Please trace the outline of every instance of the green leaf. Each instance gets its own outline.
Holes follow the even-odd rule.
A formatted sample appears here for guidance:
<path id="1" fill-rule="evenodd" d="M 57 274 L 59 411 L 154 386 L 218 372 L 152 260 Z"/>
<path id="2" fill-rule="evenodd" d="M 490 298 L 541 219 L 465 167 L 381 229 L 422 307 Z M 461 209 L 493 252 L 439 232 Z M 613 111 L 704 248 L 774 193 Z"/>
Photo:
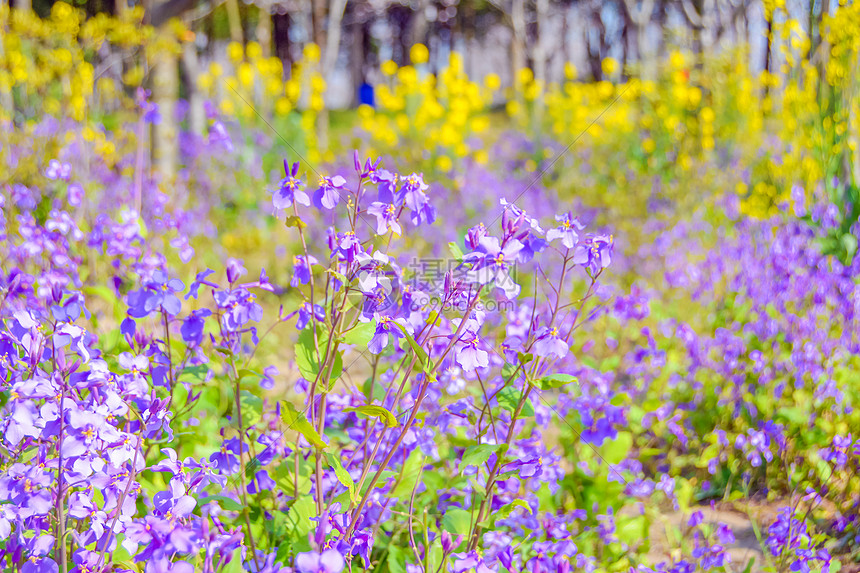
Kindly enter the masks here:
<path id="1" fill-rule="evenodd" d="M 345 275 L 334 269 L 329 268 L 325 271 L 337 279 L 341 283 L 346 285 L 350 284 L 350 282 Z"/>
<path id="2" fill-rule="evenodd" d="M 850 234 L 846 234 L 841 237 L 841 241 L 842 245 L 845 250 L 847 256 L 847 260 L 852 259 L 857 250 L 858 244 L 858 239 L 854 235 Z"/>
<path id="3" fill-rule="evenodd" d="M 481 444 L 467 447 L 461 459 L 460 464 L 461 470 L 467 466 L 479 466 L 487 462 L 492 454 L 498 450 L 499 446 L 498 444 Z"/>
<path id="4" fill-rule="evenodd" d="M 296 499 L 289 508 L 287 516 L 291 529 L 290 536 L 295 539 L 305 537 L 310 531 L 316 527 L 316 523 L 311 521 L 311 517 L 315 516 L 316 511 L 314 499 L 309 495 L 303 495 Z"/>
<path id="5" fill-rule="evenodd" d="M 342 463 L 338 457 L 330 453 L 326 453 L 325 456 L 330 466 L 333 470 L 339 482 L 346 487 L 350 493 L 350 497 L 354 503 L 358 502 L 355 490 L 355 484 L 350 474 L 344 467 Z"/>
<path id="6" fill-rule="evenodd" d="M 513 386 L 507 386 L 497 393 L 498 404 L 512 413 L 514 413 L 521 398 L 522 392 Z M 534 415 L 534 410 L 529 400 L 526 400 L 521 411 L 521 416 L 529 417 Z"/>
<path id="7" fill-rule="evenodd" d="M 471 532 L 472 516 L 470 512 L 459 508 L 448 508 L 441 521 L 441 528 L 451 534 L 468 536 Z"/>
<path id="8" fill-rule="evenodd" d="M 345 333 L 343 339 L 346 344 L 362 347 L 366 347 L 373 337 L 375 330 L 375 321 L 371 321 L 366 323 L 360 323 Z"/>
<path id="9" fill-rule="evenodd" d="M 256 379 L 262 378 L 262 375 L 252 370 L 248 369 L 240 369 L 237 373 L 240 380 L 247 378 L 258 378 Z"/>
<path id="10" fill-rule="evenodd" d="M 403 465 L 401 470 L 399 479 L 397 483 L 391 491 L 390 497 L 397 498 L 405 498 L 410 496 L 416 482 L 421 474 L 425 458 L 419 447 L 412 451 Z"/>
<path id="11" fill-rule="evenodd" d="M 602 456 L 607 463 L 612 464 L 618 464 L 626 458 L 632 447 L 633 439 L 631 432 L 619 432 L 616 438 L 602 447 Z"/>
<path id="12" fill-rule="evenodd" d="M 355 412 L 361 415 L 378 418 L 382 421 L 389 427 L 396 427 L 400 425 L 394 414 L 382 406 L 374 405 L 366 405 L 353 408 L 345 408 L 344 412 Z"/>
<path id="13" fill-rule="evenodd" d="M 406 573 L 406 553 L 404 549 L 397 545 L 391 544 L 388 549 L 389 553 L 386 562 L 388 573 Z"/>
<path id="14" fill-rule="evenodd" d="M 294 459 L 285 460 L 274 469 L 274 478 L 283 493 L 290 497 L 297 497 L 296 490 L 300 491 L 307 491 L 310 484 L 310 479 L 307 474 L 307 465 L 303 464 L 299 464 L 299 475 L 297 480 L 295 474 L 295 466 Z"/>
<path id="15" fill-rule="evenodd" d="M 204 380 L 209 371 L 209 367 L 205 365 L 197 365 L 195 366 L 187 366 L 179 373 L 178 378 L 179 380 L 183 377 L 188 376 L 195 378 L 201 381 Z"/>
<path id="16" fill-rule="evenodd" d="M 572 382 L 576 382 L 577 378 L 569 374 L 555 373 L 556 374 L 551 374 L 540 379 L 539 383 L 539 387 L 544 390 L 556 388 L 563 386 Z"/>
<path id="17" fill-rule="evenodd" d="M 301 374 L 307 381 L 315 381 L 320 373 L 320 366 L 317 360 L 316 348 L 314 342 L 314 331 L 310 328 L 305 328 L 299 335 L 297 344 L 295 350 L 295 360 Z M 342 372 L 342 357 L 340 353 L 336 353 L 333 359 L 331 378 L 332 382 L 338 379 Z M 325 359 L 324 353 L 328 345 L 328 334 L 318 331 L 320 354 L 320 361 Z"/>
<path id="18" fill-rule="evenodd" d="M 448 244 L 449 250 L 454 258 L 454 259 L 458 261 L 462 261 L 464 254 L 462 250 L 459 245 L 455 242 L 449 242 Z"/>
<path id="19" fill-rule="evenodd" d="M 218 502 L 221 507 L 225 510 L 232 511 L 242 511 L 242 506 L 235 500 L 226 496 L 216 495 L 210 495 L 210 496 L 198 498 L 201 504 L 205 504 L 214 501 Z"/>
<path id="20" fill-rule="evenodd" d="M 242 419 L 244 428 L 246 429 L 258 423 L 262 419 L 263 399 L 245 390 L 241 390 L 240 395 L 240 403 L 242 410 Z"/>
<path id="21" fill-rule="evenodd" d="M 328 447 L 325 441 L 307 419 L 303 412 L 299 412 L 290 402 L 284 402 L 284 408 L 282 408 L 281 417 L 282 421 L 286 428 L 285 432 L 291 430 L 299 432 L 309 442 L 317 448 L 324 449 Z"/>
<path id="22" fill-rule="evenodd" d="M 531 508 L 525 500 L 521 499 L 517 499 L 512 502 L 500 508 L 497 516 L 502 519 L 506 518 L 517 508 L 521 508 L 525 510 L 528 515 L 532 514 Z"/>
<path id="23" fill-rule="evenodd" d="M 421 366 L 422 371 L 427 372 L 430 366 L 430 360 L 428 355 L 424 349 L 423 349 L 406 329 L 406 328 L 397 322 L 393 322 L 402 332 L 412 350 L 415 354 Z"/>

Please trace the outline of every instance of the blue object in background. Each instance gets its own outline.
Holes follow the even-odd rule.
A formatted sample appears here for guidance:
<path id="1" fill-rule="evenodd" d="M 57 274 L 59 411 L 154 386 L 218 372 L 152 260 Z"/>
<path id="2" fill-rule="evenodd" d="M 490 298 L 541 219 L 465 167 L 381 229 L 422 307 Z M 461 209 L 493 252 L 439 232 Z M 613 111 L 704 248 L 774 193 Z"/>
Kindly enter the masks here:
<path id="1" fill-rule="evenodd" d="M 374 92 L 374 88 L 370 83 L 365 82 L 361 84 L 359 91 L 359 96 L 360 104 L 368 105 L 375 108 Z"/>

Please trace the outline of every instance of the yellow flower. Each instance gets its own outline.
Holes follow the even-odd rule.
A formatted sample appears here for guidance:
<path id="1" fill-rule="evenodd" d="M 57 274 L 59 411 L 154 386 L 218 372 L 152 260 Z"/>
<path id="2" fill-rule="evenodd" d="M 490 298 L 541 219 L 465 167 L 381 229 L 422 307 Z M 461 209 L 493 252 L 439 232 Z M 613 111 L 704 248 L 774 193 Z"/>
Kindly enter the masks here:
<path id="1" fill-rule="evenodd" d="M 244 62 L 238 66 L 237 72 L 239 83 L 243 86 L 247 88 L 251 87 L 254 81 L 254 71 L 250 63 Z"/>
<path id="2" fill-rule="evenodd" d="M 290 101 L 287 97 L 279 97 L 275 103 L 275 110 L 276 114 L 283 116 L 289 114 L 292 109 L 292 105 Z"/>
<path id="3" fill-rule="evenodd" d="M 527 84 L 532 81 L 534 77 L 531 68 L 521 68 L 517 73 L 517 80 L 519 84 Z"/>
<path id="4" fill-rule="evenodd" d="M 643 149 L 646 153 L 652 153 L 656 148 L 656 142 L 651 138 L 649 137 L 644 140 L 642 145 Z"/>
<path id="5" fill-rule="evenodd" d="M 381 70 L 384 75 L 389 76 L 393 76 L 397 72 L 398 66 L 393 60 L 387 60 L 381 64 Z"/>
<path id="6" fill-rule="evenodd" d="M 237 42 L 231 42 L 227 48 L 227 54 L 231 61 L 235 63 L 240 62 L 243 58 L 243 48 L 241 44 Z"/>
<path id="7" fill-rule="evenodd" d="M 604 75 L 609 76 L 613 76 L 619 68 L 618 62 L 614 58 L 608 57 L 604 58 L 601 64 L 602 70 Z"/>
<path id="8" fill-rule="evenodd" d="M 494 73 L 489 73 L 484 79 L 485 86 L 490 90 L 495 91 L 499 89 L 501 85 L 501 81 L 498 75 Z"/>
<path id="9" fill-rule="evenodd" d="M 252 41 L 247 44 L 246 49 L 246 53 L 249 59 L 255 60 L 262 57 L 262 49 L 259 43 Z"/>
<path id="10" fill-rule="evenodd" d="M 410 49 L 410 59 L 412 63 L 417 65 L 422 64 L 427 62 L 429 58 L 429 51 L 425 45 L 420 43 L 415 43 Z"/>
<path id="11" fill-rule="evenodd" d="M 320 48 L 315 44 L 311 43 L 306 45 L 303 51 L 304 58 L 310 62 L 315 63 L 319 61 L 321 56 Z"/>

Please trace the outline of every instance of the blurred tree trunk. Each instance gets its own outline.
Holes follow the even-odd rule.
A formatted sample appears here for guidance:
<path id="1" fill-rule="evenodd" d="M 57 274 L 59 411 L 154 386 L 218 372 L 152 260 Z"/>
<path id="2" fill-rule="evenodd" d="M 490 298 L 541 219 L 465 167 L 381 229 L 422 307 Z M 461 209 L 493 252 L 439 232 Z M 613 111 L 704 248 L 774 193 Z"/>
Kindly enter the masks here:
<path id="1" fill-rule="evenodd" d="M 526 67 L 525 43 L 526 39 L 525 0 L 513 0 L 511 14 L 511 21 L 512 35 L 510 52 L 511 54 L 511 65 L 512 81 L 516 83 L 519 70 Z"/>
<path id="2" fill-rule="evenodd" d="M 154 135 L 152 139 L 153 155 L 156 167 L 167 180 L 172 179 L 176 172 L 178 149 L 177 139 L 178 131 L 176 123 L 176 102 L 178 90 L 178 69 L 177 58 L 167 50 L 160 55 L 155 63 L 153 72 L 152 99 L 158 106 L 161 119 L 159 123 L 154 126 Z M 162 30 L 158 30 L 157 34 L 167 34 Z"/>
<path id="3" fill-rule="evenodd" d="M 704 0 L 682 0 L 682 8 L 687 21 L 690 26 L 692 35 L 692 47 L 695 59 L 695 66 L 698 70 L 702 68 L 704 57 L 704 48 L 702 36 L 704 29 L 708 26 L 707 19 L 707 12 L 704 4 Z"/>
<path id="4" fill-rule="evenodd" d="M 237 42 L 241 44 L 244 43 L 244 35 L 242 27 L 241 16 L 238 0 L 225 0 L 225 3 L 228 19 L 229 28 L 232 41 Z"/>
<path id="5" fill-rule="evenodd" d="M 601 5 L 592 6 L 590 17 L 592 25 L 585 27 L 584 32 L 589 66 L 593 81 L 603 81 L 602 61 L 607 47 L 606 31 L 601 14 Z"/>
<path id="6" fill-rule="evenodd" d="M 350 33 L 352 46 L 349 52 L 350 60 L 350 75 L 352 82 L 352 102 L 353 106 L 357 105 L 359 101 L 359 95 L 361 87 L 365 80 L 365 60 L 367 53 L 365 48 L 366 30 L 366 22 L 362 20 L 356 15 L 355 4 L 347 4 L 347 10 L 352 10 L 352 24 Z"/>
<path id="7" fill-rule="evenodd" d="M 533 52 L 534 77 L 545 89 L 547 81 L 547 42 L 549 38 L 549 21 L 548 17 L 549 7 L 549 0 L 536 0 L 536 19 L 537 27 Z"/>
<path id="8" fill-rule="evenodd" d="M 430 0 L 418 0 L 412 18 L 412 23 L 409 35 L 410 44 L 421 43 L 426 43 L 426 37 L 429 23 L 426 16 L 426 11 L 430 4 Z"/>
<path id="9" fill-rule="evenodd" d="M 342 30 L 341 26 L 347 0 L 330 0 L 328 6 L 319 0 L 315 0 L 313 16 L 313 24 L 315 39 L 323 51 L 321 57 L 319 73 L 326 82 L 326 92 L 328 92 L 331 78 L 331 74 L 335 67 L 339 50 Z M 328 103 L 318 115 L 318 140 L 320 152 L 328 150 L 329 124 L 329 116 Z M 323 25 L 326 10 L 328 20 L 324 28 Z M 318 10 L 319 5 L 323 7 L 322 11 Z"/>
<path id="10" fill-rule="evenodd" d="M 334 70 L 339 52 L 342 31 L 342 22 L 347 0 L 330 0 L 325 47 L 323 58 L 323 67 L 322 74 L 328 83 L 331 72 Z"/>
<path id="11" fill-rule="evenodd" d="M 772 53 L 773 31 L 773 14 L 767 19 L 767 37 L 764 67 L 764 71 L 770 73 L 772 66 Z M 765 83 L 764 90 L 764 97 L 766 98 L 769 94 L 769 80 Z"/>
<path id="12" fill-rule="evenodd" d="M 290 75 L 292 66 L 292 58 L 290 50 L 290 37 L 289 37 L 291 21 L 291 14 L 288 12 L 284 14 L 276 13 L 273 17 L 274 45 L 275 55 L 282 61 L 285 72 L 285 74 Z"/>
<path id="13" fill-rule="evenodd" d="M 272 19 L 271 8 L 267 2 L 261 2 L 259 6 L 259 19 L 255 31 L 256 41 L 260 44 L 263 58 L 269 58 L 272 54 Z"/>
<path id="14" fill-rule="evenodd" d="M 829 14 L 830 5 L 829 0 L 822 0 L 819 14 L 813 15 L 815 2 L 811 0 L 810 17 L 810 28 L 811 44 L 809 52 L 810 63 L 814 64 L 818 71 L 818 76 L 820 79 L 818 83 L 818 91 L 819 99 L 823 98 L 826 83 L 823 79 L 826 73 L 826 66 L 830 50 L 830 46 L 823 34 L 822 25 L 823 19 L 825 14 Z"/>
<path id="15" fill-rule="evenodd" d="M 312 38 L 314 43 L 322 50 L 325 46 L 326 42 L 325 33 L 325 28 L 324 24 L 326 17 L 327 6 L 328 0 L 311 0 Z"/>
<path id="16" fill-rule="evenodd" d="M 14 6 L 17 10 L 26 11 L 32 11 L 32 0 L 16 0 Z"/>
<path id="17" fill-rule="evenodd" d="M 633 35 L 636 48 L 636 57 L 640 65 L 640 76 L 646 80 L 655 80 L 657 75 L 655 54 L 649 49 L 648 30 L 654 9 L 655 0 L 642 0 L 638 2 L 634 0 L 624 0 L 623 5 Z"/>
<path id="18" fill-rule="evenodd" d="M 206 118 L 203 98 L 199 90 L 197 82 L 200 72 L 199 59 L 196 46 L 194 42 L 186 42 L 183 47 L 182 62 L 185 73 L 187 97 L 189 104 L 189 113 L 188 118 L 190 131 L 195 134 L 203 134 L 206 126 Z"/>

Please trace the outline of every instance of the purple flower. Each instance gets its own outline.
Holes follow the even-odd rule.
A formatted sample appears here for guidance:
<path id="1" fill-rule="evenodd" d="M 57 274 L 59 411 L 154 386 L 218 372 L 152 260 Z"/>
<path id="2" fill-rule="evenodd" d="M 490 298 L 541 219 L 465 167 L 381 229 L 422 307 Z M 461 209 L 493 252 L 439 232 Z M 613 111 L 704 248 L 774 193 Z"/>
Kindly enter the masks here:
<path id="1" fill-rule="evenodd" d="M 318 262 L 316 258 L 310 255 L 306 257 L 303 255 L 298 255 L 293 258 L 293 276 L 290 283 L 293 288 L 309 283 L 311 278 L 311 265 L 316 264 Z"/>
<path id="2" fill-rule="evenodd" d="M 27 558 L 20 570 L 23 573 L 57 573 L 59 570 L 58 564 L 51 558 L 34 555 L 28 558 Z"/>
<path id="3" fill-rule="evenodd" d="M 185 299 L 193 298 L 196 299 L 198 295 L 198 290 L 203 284 L 217 289 L 218 285 L 205 279 L 215 272 L 209 268 L 207 270 L 197 273 L 196 277 L 189 288 L 189 292 L 186 294 Z"/>
<path id="4" fill-rule="evenodd" d="M 826 461 L 833 461 L 837 467 L 842 468 L 848 461 L 848 452 L 852 445 L 852 437 L 850 433 L 847 436 L 835 435 L 830 448 L 821 449 L 822 458 Z"/>
<path id="5" fill-rule="evenodd" d="M 489 366 L 488 353 L 479 347 L 480 341 L 476 333 L 472 331 L 466 330 L 460 338 L 455 346 L 456 358 L 456 362 L 462 367 L 464 371 L 470 372 L 480 367 L 485 367 Z"/>
<path id="6" fill-rule="evenodd" d="M 343 556 L 337 550 L 329 549 L 319 553 L 315 551 L 305 553 L 301 553 L 296 556 L 295 565 L 297 573 L 339 573 L 344 569 L 345 563 Z"/>
<path id="7" fill-rule="evenodd" d="M 436 213 L 435 208 L 431 205 L 425 192 L 430 188 L 423 180 L 422 176 L 414 173 L 403 179 L 403 184 L 399 193 L 400 199 L 410 210 L 410 216 L 414 225 L 419 225 L 422 223 L 432 224 L 435 220 Z"/>
<path id="8" fill-rule="evenodd" d="M 388 316 L 382 316 L 377 313 L 375 317 L 377 322 L 373 337 L 369 342 L 367 347 L 370 352 L 374 354 L 379 354 L 387 347 L 390 342 L 398 340 L 403 337 L 403 333 L 398 325 L 406 326 L 401 319 L 394 319 Z"/>
<path id="9" fill-rule="evenodd" d="M 78 183 L 73 183 L 69 185 L 67 192 L 68 194 L 68 201 L 71 206 L 75 207 L 80 206 L 83 201 L 85 194 L 83 187 Z"/>
<path id="10" fill-rule="evenodd" d="M 340 202 L 340 193 L 344 188 L 346 181 L 342 176 L 336 176 L 332 177 L 320 177 L 319 186 L 313 197 L 314 205 L 319 209 L 333 209 Z"/>
<path id="11" fill-rule="evenodd" d="M 224 325 L 227 330 L 234 332 L 238 330 L 250 321 L 257 322 L 262 321 L 263 315 L 263 309 L 256 301 L 256 296 L 243 287 L 230 291 L 219 291 L 215 293 L 215 299 L 219 308 L 223 310 L 222 319 Z"/>
<path id="12" fill-rule="evenodd" d="M 320 305 L 313 305 L 313 312 L 311 312 L 311 307 L 310 303 L 304 303 L 299 310 L 296 326 L 297 330 L 303 330 L 312 318 L 319 322 L 323 322 L 325 319 L 326 313 L 324 308 Z"/>
<path id="13" fill-rule="evenodd" d="M 181 302 L 175 293 L 179 292 L 184 289 L 184 283 L 178 279 L 169 279 L 167 274 L 160 270 L 153 272 L 153 280 L 146 285 L 147 292 L 144 304 L 144 309 L 147 314 L 160 307 L 171 316 L 177 315 L 181 310 Z"/>
<path id="14" fill-rule="evenodd" d="M 577 232 L 585 228 L 569 212 L 564 215 L 556 215 L 556 221 L 560 222 L 557 227 L 547 231 L 546 238 L 549 242 L 557 239 L 561 239 L 562 243 L 566 248 L 571 249 L 575 247 L 578 240 L 578 236 Z"/>
<path id="15" fill-rule="evenodd" d="M 183 322 L 180 331 L 182 338 L 187 344 L 197 346 L 202 342 L 205 324 L 205 319 L 213 313 L 208 309 L 198 309 L 189 314 Z"/>
<path id="16" fill-rule="evenodd" d="M 501 244 L 498 238 L 490 236 L 484 236 L 479 239 L 476 251 L 465 256 L 464 263 L 470 263 L 474 266 L 468 274 L 469 278 L 481 284 L 495 283 L 496 288 L 502 289 L 508 298 L 516 297 L 520 291 L 520 287 L 509 274 L 515 267 L 518 253 L 523 249 L 523 244 L 514 238 Z"/>
<path id="17" fill-rule="evenodd" d="M 398 210 L 396 206 L 392 203 L 373 202 L 368 208 L 367 212 L 376 217 L 377 225 L 377 235 L 384 235 L 391 231 L 396 236 L 402 235 L 402 228 L 397 220 Z"/>
<path id="18" fill-rule="evenodd" d="M 307 194 L 302 190 L 304 186 L 304 182 L 296 178 L 299 166 L 299 162 L 293 163 L 291 170 L 285 160 L 284 165 L 286 177 L 281 180 L 279 184 L 279 188 L 273 193 L 273 204 L 276 209 L 285 209 L 293 205 L 294 202 L 305 206 L 310 206 L 310 201 Z"/>
<path id="19" fill-rule="evenodd" d="M 57 180 L 59 179 L 67 181 L 71 175 L 71 165 L 68 163 L 62 163 L 56 159 L 51 159 L 45 173 L 48 178 L 52 180 Z"/>
<path id="20" fill-rule="evenodd" d="M 535 355 L 546 358 L 554 355 L 558 360 L 563 358 L 568 354 L 569 350 L 568 344 L 561 338 L 557 327 L 543 327 L 536 333 L 536 337 L 532 349 Z"/>
<path id="21" fill-rule="evenodd" d="M 614 239 L 612 235 L 587 234 L 583 241 L 576 248 L 573 259 L 574 263 L 583 266 L 593 275 L 609 266 L 614 248 Z"/>
<path id="22" fill-rule="evenodd" d="M 237 281 L 248 272 L 246 268 L 243 265 L 242 261 L 234 258 L 228 258 L 226 265 L 226 273 L 228 281 L 231 285 Z"/>

